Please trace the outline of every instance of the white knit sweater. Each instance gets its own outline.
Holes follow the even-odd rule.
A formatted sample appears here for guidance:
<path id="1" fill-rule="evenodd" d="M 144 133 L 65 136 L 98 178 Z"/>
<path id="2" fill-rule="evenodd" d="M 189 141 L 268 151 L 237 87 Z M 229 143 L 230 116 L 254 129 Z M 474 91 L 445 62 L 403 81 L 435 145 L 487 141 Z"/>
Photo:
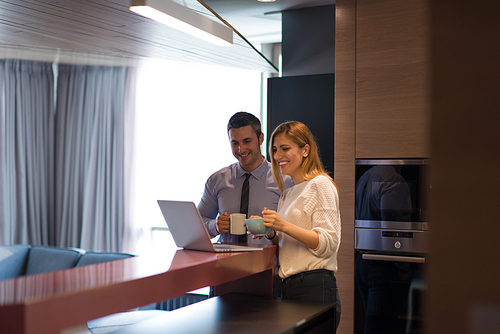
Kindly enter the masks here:
<path id="1" fill-rule="evenodd" d="M 286 190 L 278 205 L 278 212 L 282 218 L 291 223 L 300 227 L 316 231 L 319 236 L 319 246 L 315 249 L 311 248 L 282 232 L 278 232 L 279 256 L 280 265 L 279 276 L 285 278 L 298 273 L 318 269 L 325 269 L 337 272 L 337 254 L 341 237 L 341 224 L 337 189 L 327 177 L 320 175 L 311 180 L 300 183 Z"/>

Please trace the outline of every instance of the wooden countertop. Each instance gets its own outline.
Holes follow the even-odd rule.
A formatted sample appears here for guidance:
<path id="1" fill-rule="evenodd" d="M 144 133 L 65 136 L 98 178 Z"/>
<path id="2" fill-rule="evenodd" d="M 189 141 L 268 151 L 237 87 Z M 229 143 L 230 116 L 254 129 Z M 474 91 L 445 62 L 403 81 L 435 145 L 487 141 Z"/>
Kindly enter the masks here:
<path id="1" fill-rule="evenodd" d="M 0 328 L 7 333 L 59 333 L 62 329 L 82 324 L 93 319 L 179 296 L 187 292 L 207 286 L 216 286 L 216 293 L 235 292 L 244 292 L 265 295 L 272 295 L 272 281 L 277 246 L 270 246 L 261 251 L 247 252 L 219 253 L 179 250 L 172 256 L 144 256 L 42 274 L 21 277 L 0 282 Z"/>

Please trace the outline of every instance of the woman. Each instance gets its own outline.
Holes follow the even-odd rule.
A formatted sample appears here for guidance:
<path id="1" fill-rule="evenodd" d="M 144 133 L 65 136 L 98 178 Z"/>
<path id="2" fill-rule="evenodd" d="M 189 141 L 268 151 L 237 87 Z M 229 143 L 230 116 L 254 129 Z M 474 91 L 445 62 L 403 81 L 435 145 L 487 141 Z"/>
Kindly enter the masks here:
<path id="1" fill-rule="evenodd" d="M 331 177 L 325 172 L 312 135 L 308 128 L 302 123 L 293 121 L 281 124 L 273 131 L 269 148 L 274 179 L 281 191 L 281 195 L 277 211 L 264 208 L 263 215 L 264 225 L 270 227 L 274 230 L 266 237 L 279 246 L 279 275 L 282 280 L 282 298 L 309 301 L 319 301 L 336 302 L 337 317 L 336 321 L 337 327 L 340 319 L 340 302 L 336 280 L 334 274 L 337 270 L 337 253 L 340 242 L 341 228 L 337 189 Z M 295 185 L 284 192 L 282 175 L 288 175 L 293 178 Z"/>

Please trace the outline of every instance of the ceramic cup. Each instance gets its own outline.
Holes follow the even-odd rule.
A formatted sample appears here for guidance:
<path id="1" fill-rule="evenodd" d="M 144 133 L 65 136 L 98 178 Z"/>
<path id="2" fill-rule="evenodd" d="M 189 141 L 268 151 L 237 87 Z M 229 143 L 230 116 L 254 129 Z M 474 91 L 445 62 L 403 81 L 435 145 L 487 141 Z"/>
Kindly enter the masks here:
<path id="1" fill-rule="evenodd" d="M 245 214 L 239 213 L 234 213 L 230 215 L 230 233 L 236 235 L 242 235 L 247 233 L 244 224 L 246 216 Z"/>
<path id="2" fill-rule="evenodd" d="M 262 218 L 254 218 L 250 219 L 245 219 L 245 223 L 247 228 L 253 235 L 258 236 L 265 236 L 269 235 L 272 231 L 272 228 L 264 226 L 263 223 L 264 223 Z"/>

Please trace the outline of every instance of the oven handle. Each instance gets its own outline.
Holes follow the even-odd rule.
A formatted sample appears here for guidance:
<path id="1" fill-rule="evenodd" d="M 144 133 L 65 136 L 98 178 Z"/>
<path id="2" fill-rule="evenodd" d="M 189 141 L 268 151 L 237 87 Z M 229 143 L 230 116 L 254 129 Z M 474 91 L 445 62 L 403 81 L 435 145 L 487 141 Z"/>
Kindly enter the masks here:
<path id="1" fill-rule="evenodd" d="M 362 254 L 362 258 L 368 260 L 388 261 L 395 262 L 402 262 L 421 263 L 425 263 L 425 259 L 424 257 L 420 257 L 398 256 L 390 255 L 368 254 Z"/>

